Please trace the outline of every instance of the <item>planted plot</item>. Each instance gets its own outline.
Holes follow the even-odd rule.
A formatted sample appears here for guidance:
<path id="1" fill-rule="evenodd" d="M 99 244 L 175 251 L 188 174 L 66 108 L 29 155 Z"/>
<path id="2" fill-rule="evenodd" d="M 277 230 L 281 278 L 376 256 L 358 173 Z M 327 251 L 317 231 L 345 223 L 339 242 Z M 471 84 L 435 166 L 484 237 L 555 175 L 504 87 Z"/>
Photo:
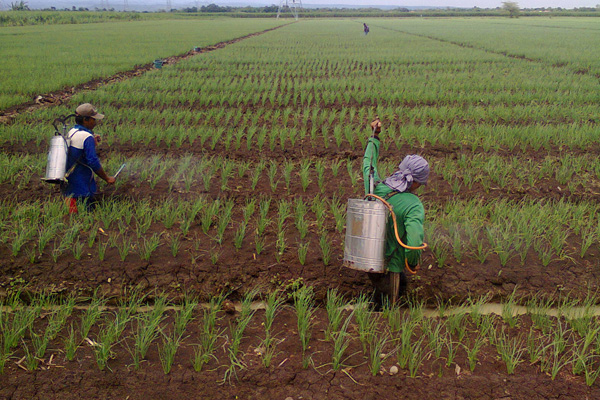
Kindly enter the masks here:
<path id="1" fill-rule="evenodd" d="M 186 53 L 197 47 L 205 47 L 281 25 L 279 21 L 254 19 L 223 19 L 215 20 L 201 19 L 197 20 L 164 20 L 117 22 L 92 24 L 56 25 L 46 25 L 0 28 L 0 46 L 3 50 L 4 61 L 0 67 L 0 73 L 3 77 L 3 89 L 0 98 L 0 110 L 18 104 L 33 100 L 36 96 L 112 75 L 133 68 L 137 65 L 148 64 L 158 58 L 165 58 Z M 80 45 L 80 43 L 94 43 L 93 47 Z"/>
<path id="2" fill-rule="evenodd" d="M 592 296 L 581 302 L 562 299 L 555 303 L 539 297 L 528 300 L 526 314 L 507 311 L 518 302 L 513 299 L 501 306 L 503 315 L 489 314 L 486 298 L 470 299 L 464 307 L 448 308 L 443 303 L 436 309 L 427 309 L 418 301 L 384 307 L 382 312 L 373 312 L 365 296 L 348 301 L 335 290 L 328 291 L 326 309 L 315 308 L 313 288 L 294 284 L 270 293 L 250 290 L 236 309 L 220 295 L 201 305 L 195 297 L 185 297 L 179 306 L 173 307 L 165 296 L 159 295 L 149 299 L 136 290 L 124 296 L 120 305 L 107 307 L 108 299 L 96 294 L 84 309 L 78 299 L 41 295 L 23 303 L 17 292 L 3 301 L 0 322 L 3 334 L 0 341 L 0 382 L 25 382 L 33 372 L 39 377 L 52 373 L 52 369 L 78 366 L 78 370 L 112 371 L 115 377 L 129 375 L 132 367 L 137 375 L 152 376 L 156 385 L 162 388 L 164 375 L 176 380 L 185 373 L 204 383 L 207 396 L 218 387 L 220 393 L 238 393 L 238 382 L 259 380 L 267 373 L 269 384 L 292 374 L 301 381 L 321 385 L 326 380 L 334 379 L 354 390 L 376 387 L 385 392 L 393 392 L 396 384 L 412 387 L 424 379 L 430 386 L 446 385 L 458 378 L 464 381 L 462 390 L 472 390 L 470 383 L 499 376 L 511 382 L 524 378 L 529 382 L 548 385 L 558 393 L 596 396 L 599 371 L 598 319 L 592 306 L 598 300 Z M 183 386 L 177 389 L 186 394 L 191 388 Z M 18 388 L 14 395 L 18 397 L 24 388 Z"/>

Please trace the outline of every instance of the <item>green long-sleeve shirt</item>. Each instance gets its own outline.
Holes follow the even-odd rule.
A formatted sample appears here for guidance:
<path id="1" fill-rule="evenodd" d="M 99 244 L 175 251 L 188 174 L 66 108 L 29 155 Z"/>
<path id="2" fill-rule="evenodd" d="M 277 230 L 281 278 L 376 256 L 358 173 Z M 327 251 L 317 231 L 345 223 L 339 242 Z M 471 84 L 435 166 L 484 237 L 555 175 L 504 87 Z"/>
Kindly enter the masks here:
<path id="1" fill-rule="evenodd" d="M 393 208 L 397 221 L 398 233 L 403 243 L 409 246 L 416 247 L 423 245 L 424 233 L 423 227 L 424 215 L 424 207 L 417 196 L 409 192 L 402 192 L 394 195 L 387 200 Z M 401 247 L 395 237 L 393 220 L 390 215 L 386 229 L 386 243 L 385 248 L 386 266 L 389 271 L 400 272 L 404 270 L 406 257 L 410 266 L 416 266 L 420 260 L 421 250 L 411 250 Z M 380 140 L 372 137 L 368 142 L 363 160 L 363 174 L 365 185 L 365 194 L 369 194 L 369 180 L 370 168 L 373 168 L 375 182 L 380 182 L 380 178 L 377 169 L 377 162 L 379 155 Z M 374 194 L 383 198 L 394 190 L 383 183 L 375 184 Z"/>

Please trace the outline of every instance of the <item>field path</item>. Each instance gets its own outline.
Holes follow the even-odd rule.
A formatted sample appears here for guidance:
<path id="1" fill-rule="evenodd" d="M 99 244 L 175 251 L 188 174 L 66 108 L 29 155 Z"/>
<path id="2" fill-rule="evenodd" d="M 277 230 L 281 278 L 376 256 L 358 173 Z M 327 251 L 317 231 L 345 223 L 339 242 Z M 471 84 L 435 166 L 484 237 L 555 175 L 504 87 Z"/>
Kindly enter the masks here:
<path id="1" fill-rule="evenodd" d="M 14 117 L 19 114 L 29 112 L 46 107 L 61 104 L 67 101 L 74 95 L 81 91 L 94 90 L 103 85 L 141 75 L 154 68 L 154 63 L 148 63 L 143 65 L 134 67 L 133 69 L 117 73 L 111 76 L 82 83 L 78 85 L 68 87 L 48 93 L 38 95 L 34 100 L 10 107 L 4 110 L 0 110 L 0 124 L 5 123 L 10 123 Z M 284 24 L 279 26 L 262 31 L 253 33 L 230 40 L 218 43 L 186 52 L 182 54 L 169 57 L 163 60 L 165 65 L 174 64 L 182 60 L 204 53 L 220 49 L 243 40 L 263 34 L 281 28 L 290 24 Z"/>

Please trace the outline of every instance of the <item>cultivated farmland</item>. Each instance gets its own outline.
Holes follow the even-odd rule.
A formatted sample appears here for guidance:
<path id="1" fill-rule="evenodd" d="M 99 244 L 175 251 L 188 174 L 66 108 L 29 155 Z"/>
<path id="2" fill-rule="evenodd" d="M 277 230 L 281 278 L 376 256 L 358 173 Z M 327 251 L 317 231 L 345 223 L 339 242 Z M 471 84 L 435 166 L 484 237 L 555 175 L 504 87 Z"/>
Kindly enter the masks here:
<path id="1" fill-rule="evenodd" d="M 571 398 L 598 396 L 599 321 L 593 316 L 600 264 L 600 218 L 597 199 L 600 192 L 598 66 L 582 49 L 597 49 L 599 30 L 586 19 L 535 19 L 371 20 L 371 34 L 363 37 L 360 20 L 302 20 L 129 79 L 75 94 L 67 103 L 20 115 L 0 126 L 1 284 L 4 290 L 2 379 L 19 397 L 31 397 L 44 388 L 65 393 L 54 384 L 25 389 L 31 378 L 65 377 L 52 363 L 73 369 L 69 356 L 78 361 L 92 398 L 104 392 L 93 386 L 135 384 L 140 378 L 157 382 L 156 394 L 171 394 L 173 376 L 185 398 L 202 384 L 214 392 L 220 380 L 228 397 L 363 398 L 368 391 L 384 397 L 400 392 L 410 398 L 438 396 L 543 398 L 542 386 Z M 364 274 L 341 267 L 346 200 L 363 196 L 362 155 L 369 132 L 366 125 L 377 114 L 384 123 L 380 175 L 393 172 L 404 154 L 421 154 L 432 166 L 431 182 L 418 192 L 426 208 L 426 240 L 428 244 L 419 273 L 409 279 L 410 302 L 403 308 L 391 307 L 374 314 L 367 305 L 371 286 Z M 92 102 L 106 117 L 96 132 L 102 135 L 101 157 L 108 172 L 128 163 L 114 187 L 105 187 L 98 209 L 68 217 L 58 190 L 42 182 L 51 121 L 83 102 Z M 240 32 L 215 31 L 203 39 L 203 47 L 283 24 L 259 19 L 239 25 Z M 499 317 L 481 312 L 489 301 L 503 301 Z M 179 48 L 164 47 L 161 57 L 180 53 Z M 514 316 L 517 304 L 527 305 L 525 316 Z M 437 305 L 437 315 L 426 315 L 425 305 Z M 386 374 L 394 364 L 400 367 L 399 375 Z M 550 308 L 559 308 L 558 316 L 547 316 Z M 449 303 L 463 306 L 447 313 Z M 553 32 L 565 32 L 555 44 Z M 242 301 L 236 312 L 230 301 Z M 556 48 L 573 49 L 566 56 Z M 156 24 L 148 21 L 116 24 Z"/>

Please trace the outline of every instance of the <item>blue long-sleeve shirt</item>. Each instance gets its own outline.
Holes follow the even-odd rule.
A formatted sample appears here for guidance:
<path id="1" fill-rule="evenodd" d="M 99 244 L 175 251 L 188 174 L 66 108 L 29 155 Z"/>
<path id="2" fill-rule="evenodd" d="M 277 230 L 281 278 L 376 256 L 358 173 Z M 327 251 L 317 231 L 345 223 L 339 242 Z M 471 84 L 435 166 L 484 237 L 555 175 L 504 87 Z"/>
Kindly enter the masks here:
<path id="1" fill-rule="evenodd" d="M 102 168 L 101 164 L 96 152 L 95 143 L 92 131 L 80 125 L 76 125 L 68 132 L 67 137 L 70 142 L 68 153 L 66 170 L 69 171 L 74 168 L 67 178 L 68 183 L 64 191 L 65 196 L 79 198 L 92 197 L 98 191 L 94 177 L 94 173 Z"/>

